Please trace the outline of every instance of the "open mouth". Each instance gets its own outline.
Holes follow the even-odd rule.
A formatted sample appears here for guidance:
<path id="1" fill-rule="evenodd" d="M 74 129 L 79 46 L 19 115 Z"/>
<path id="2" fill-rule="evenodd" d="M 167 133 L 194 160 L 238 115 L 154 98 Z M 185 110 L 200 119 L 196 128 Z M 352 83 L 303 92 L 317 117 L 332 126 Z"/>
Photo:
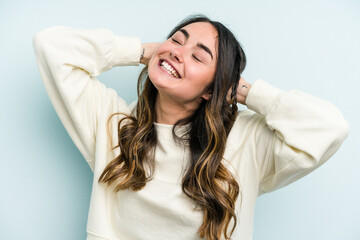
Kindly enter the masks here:
<path id="1" fill-rule="evenodd" d="M 160 60 L 159 64 L 161 68 L 162 68 L 171 76 L 176 78 L 180 78 L 180 75 L 174 67 L 166 61 L 164 60 Z"/>

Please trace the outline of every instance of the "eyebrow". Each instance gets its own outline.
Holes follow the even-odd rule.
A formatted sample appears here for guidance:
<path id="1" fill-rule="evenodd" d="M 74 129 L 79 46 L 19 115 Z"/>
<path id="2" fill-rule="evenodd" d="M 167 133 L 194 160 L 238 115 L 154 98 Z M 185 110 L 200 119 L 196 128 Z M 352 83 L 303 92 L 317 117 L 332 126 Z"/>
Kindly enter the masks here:
<path id="1" fill-rule="evenodd" d="M 213 56 L 211 51 L 208 47 L 201 43 L 197 43 L 197 45 L 196 46 L 206 51 L 211 57 L 213 60 Z M 190 35 L 189 34 L 185 29 L 180 29 L 179 31 L 183 33 L 186 39 L 188 39 Z"/>

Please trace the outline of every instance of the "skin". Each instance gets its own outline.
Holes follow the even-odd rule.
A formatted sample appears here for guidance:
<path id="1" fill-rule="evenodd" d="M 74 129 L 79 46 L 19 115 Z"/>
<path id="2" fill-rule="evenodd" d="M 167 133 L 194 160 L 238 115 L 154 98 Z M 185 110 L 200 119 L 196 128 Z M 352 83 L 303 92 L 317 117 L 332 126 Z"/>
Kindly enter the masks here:
<path id="1" fill-rule="evenodd" d="M 202 22 L 196 22 L 181 28 L 188 33 L 188 37 L 181 31 L 176 32 L 173 36 L 162 43 L 143 43 L 144 55 L 139 62 L 148 65 L 149 78 L 158 90 L 158 95 L 156 101 L 156 114 L 158 123 L 173 125 L 180 119 L 190 115 L 204 99 L 207 100 L 211 97 L 211 93 L 207 92 L 206 88 L 212 81 L 216 70 L 217 52 L 217 31 L 210 23 Z M 239 86 L 237 90 L 237 99 L 239 103 L 245 104 L 246 98 L 251 85 L 242 78 L 239 81 Z M 179 75 L 179 78 L 172 76 L 159 65 L 164 60 L 175 68 Z M 206 47 L 208 51 L 198 45 L 201 44 Z M 230 90 L 228 93 L 228 100 L 230 100 Z"/>

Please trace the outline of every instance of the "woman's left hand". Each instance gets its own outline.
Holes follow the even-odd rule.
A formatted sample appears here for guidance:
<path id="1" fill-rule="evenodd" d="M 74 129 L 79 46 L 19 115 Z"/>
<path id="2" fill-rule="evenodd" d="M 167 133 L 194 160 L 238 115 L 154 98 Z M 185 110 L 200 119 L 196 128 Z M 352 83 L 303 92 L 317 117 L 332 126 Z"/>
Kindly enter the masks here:
<path id="1" fill-rule="evenodd" d="M 237 90 L 236 98 L 238 103 L 245 105 L 246 105 L 246 98 L 251 87 L 251 84 L 247 82 L 241 77 L 239 81 L 238 87 Z M 227 96 L 227 100 L 230 104 L 231 102 L 231 89 L 229 89 Z"/>

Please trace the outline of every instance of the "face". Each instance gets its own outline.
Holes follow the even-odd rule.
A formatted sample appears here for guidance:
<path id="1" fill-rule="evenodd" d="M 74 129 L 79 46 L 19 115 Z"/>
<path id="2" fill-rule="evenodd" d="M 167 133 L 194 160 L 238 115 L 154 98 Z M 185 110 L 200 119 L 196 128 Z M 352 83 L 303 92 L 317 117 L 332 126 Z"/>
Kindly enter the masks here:
<path id="1" fill-rule="evenodd" d="M 213 80 L 216 68 L 217 56 L 217 31 L 210 23 L 204 22 L 196 22 L 188 25 L 182 28 L 171 37 L 161 44 L 150 60 L 148 68 L 149 78 L 157 89 L 160 95 L 177 102 L 181 104 L 199 104 L 203 99 L 210 99 L 211 93 L 207 92 L 206 88 Z"/>

